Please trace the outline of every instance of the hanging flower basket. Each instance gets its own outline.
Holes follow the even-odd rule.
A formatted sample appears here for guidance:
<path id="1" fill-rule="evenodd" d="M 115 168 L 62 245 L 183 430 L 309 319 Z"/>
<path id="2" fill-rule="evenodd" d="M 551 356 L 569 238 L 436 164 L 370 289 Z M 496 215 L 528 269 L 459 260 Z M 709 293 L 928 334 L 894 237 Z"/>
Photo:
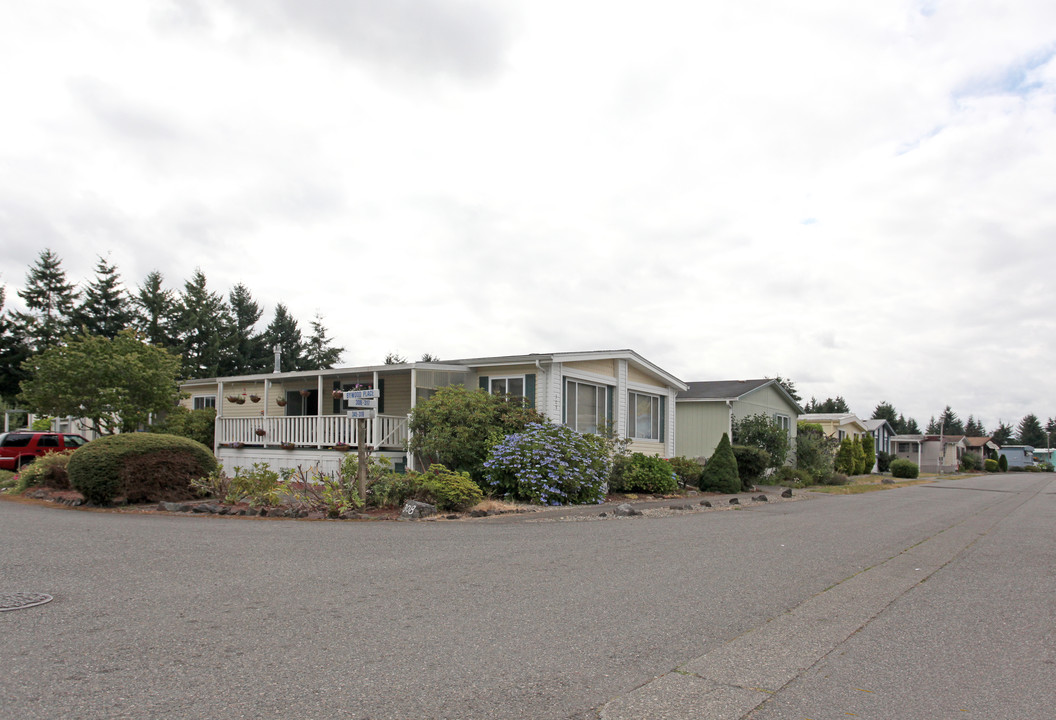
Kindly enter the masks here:
<path id="1" fill-rule="evenodd" d="M 302 397 L 306 398 L 310 395 L 311 391 L 309 390 L 300 390 L 299 393 Z"/>
<path id="2" fill-rule="evenodd" d="M 255 434 L 260 437 L 266 436 L 267 432 L 264 428 L 258 428 L 255 430 Z"/>
<path id="3" fill-rule="evenodd" d="M 334 399 L 343 399 L 344 395 L 343 391 L 339 390 L 333 390 L 332 395 Z"/>
<path id="4" fill-rule="evenodd" d="M 233 395 L 229 395 L 231 396 L 227 396 L 227 400 L 232 403 L 237 403 L 239 399 L 239 396 Z"/>
<path id="5" fill-rule="evenodd" d="M 341 452 L 346 452 L 351 449 L 350 445 L 346 443 L 338 443 L 334 445 L 334 449 Z"/>
<path id="6" fill-rule="evenodd" d="M 237 404 L 241 405 L 245 404 L 246 400 L 244 396 L 239 396 L 234 400 Z"/>
<path id="7" fill-rule="evenodd" d="M 249 396 L 249 398 L 253 403 L 257 403 L 261 400 L 261 396 L 254 394 Z"/>
<path id="8" fill-rule="evenodd" d="M 245 447 L 244 443 L 235 441 L 237 442 L 228 443 L 227 446 L 231 448 L 238 449 Z"/>
<path id="9" fill-rule="evenodd" d="M 276 399 L 276 403 L 279 407 L 283 407 L 287 405 L 287 400 L 282 398 Z"/>

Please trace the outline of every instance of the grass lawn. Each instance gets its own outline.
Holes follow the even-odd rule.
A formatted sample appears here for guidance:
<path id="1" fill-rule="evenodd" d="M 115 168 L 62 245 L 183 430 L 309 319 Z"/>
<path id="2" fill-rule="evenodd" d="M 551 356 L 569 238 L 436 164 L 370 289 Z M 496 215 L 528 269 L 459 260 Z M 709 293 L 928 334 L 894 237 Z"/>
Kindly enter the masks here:
<path id="1" fill-rule="evenodd" d="M 868 475 L 852 476 L 846 485 L 831 486 L 817 485 L 803 488 L 808 491 L 832 494 L 857 494 L 875 491 L 892 489 L 931 482 L 940 478 L 947 480 L 976 477 L 983 473 L 947 474 L 922 473 L 919 478 L 908 480 L 896 480 L 892 483 L 882 483 L 883 479 L 893 480 L 889 475 Z"/>

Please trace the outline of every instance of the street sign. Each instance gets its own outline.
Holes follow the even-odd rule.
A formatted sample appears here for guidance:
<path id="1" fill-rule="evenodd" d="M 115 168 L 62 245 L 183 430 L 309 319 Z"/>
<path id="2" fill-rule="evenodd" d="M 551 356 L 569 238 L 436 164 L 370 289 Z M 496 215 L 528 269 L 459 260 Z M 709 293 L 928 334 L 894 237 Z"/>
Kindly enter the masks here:
<path id="1" fill-rule="evenodd" d="M 359 420 L 373 419 L 377 412 L 373 409 L 365 409 L 363 410 L 347 410 L 347 417 Z"/>
<path id="2" fill-rule="evenodd" d="M 346 401 L 349 406 L 360 408 L 377 408 L 378 404 L 378 400 L 373 398 L 354 398 Z"/>
<path id="3" fill-rule="evenodd" d="M 381 398 L 381 391 L 376 389 L 372 389 L 368 390 L 354 390 L 344 391 L 344 399 L 347 400 L 358 399 L 377 398 Z"/>

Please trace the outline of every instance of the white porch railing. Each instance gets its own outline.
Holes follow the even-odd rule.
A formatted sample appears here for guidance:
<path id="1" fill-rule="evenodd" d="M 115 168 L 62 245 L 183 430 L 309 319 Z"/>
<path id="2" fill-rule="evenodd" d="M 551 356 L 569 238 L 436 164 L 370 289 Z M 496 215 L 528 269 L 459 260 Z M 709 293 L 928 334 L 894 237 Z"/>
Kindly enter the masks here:
<path id="1" fill-rule="evenodd" d="M 357 421 L 344 416 L 291 416 L 260 418 L 217 418 L 216 423 L 216 441 L 218 445 L 238 442 L 246 444 L 275 446 L 287 442 L 306 447 L 322 447 L 345 443 L 354 446 L 358 444 Z M 365 443 L 375 448 L 403 448 L 408 438 L 407 417 L 381 415 L 366 422 L 367 429 Z M 257 434 L 260 429 L 264 429 L 264 435 Z"/>

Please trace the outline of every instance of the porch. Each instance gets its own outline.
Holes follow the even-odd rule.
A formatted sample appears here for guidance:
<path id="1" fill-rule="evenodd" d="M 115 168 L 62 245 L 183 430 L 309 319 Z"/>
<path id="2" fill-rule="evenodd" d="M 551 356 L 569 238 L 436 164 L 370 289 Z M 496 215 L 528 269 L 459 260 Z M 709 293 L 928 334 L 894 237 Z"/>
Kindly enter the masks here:
<path id="1" fill-rule="evenodd" d="M 303 416 L 220 417 L 216 418 L 216 443 L 218 448 L 242 445 L 252 445 L 264 447 L 283 447 L 288 446 L 323 449 L 342 444 L 357 446 L 360 439 L 357 432 L 357 421 L 341 415 Z M 408 440 L 408 416 L 379 415 L 366 422 L 366 433 L 363 443 L 374 449 L 403 450 Z"/>

